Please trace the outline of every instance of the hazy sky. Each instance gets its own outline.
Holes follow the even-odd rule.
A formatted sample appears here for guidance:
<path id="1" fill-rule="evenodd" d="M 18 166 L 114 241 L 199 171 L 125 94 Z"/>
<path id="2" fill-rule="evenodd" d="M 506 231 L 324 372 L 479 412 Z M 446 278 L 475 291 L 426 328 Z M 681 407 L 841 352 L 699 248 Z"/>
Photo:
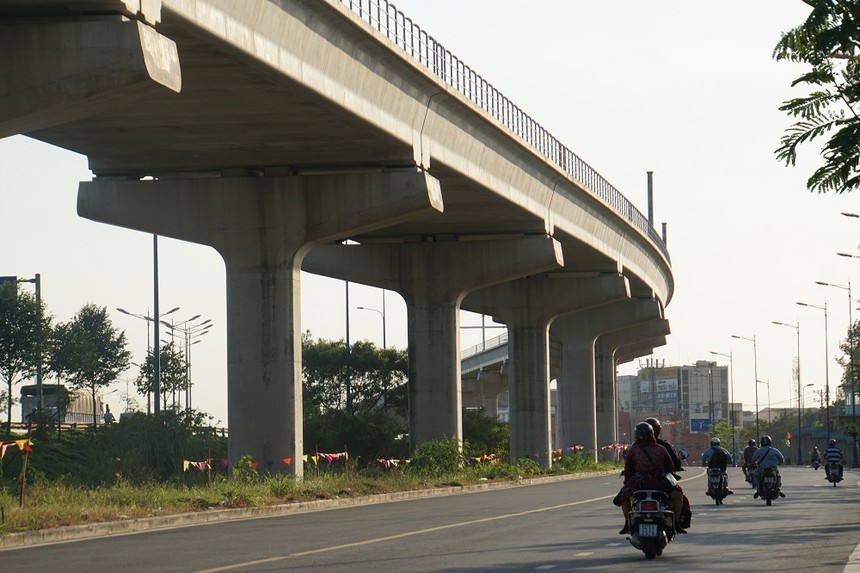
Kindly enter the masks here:
<path id="1" fill-rule="evenodd" d="M 753 344 L 730 336 L 757 337 L 758 379 L 769 382 L 770 402 L 775 407 L 794 405 L 796 386 L 791 373 L 797 346 L 796 331 L 771 322 L 800 323 L 802 382 L 808 404 L 813 391 L 824 387 L 825 364 L 829 363 L 831 395 L 840 381 L 838 342 L 846 336 L 849 303 L 847 291 L 816 285 L 815 280 L 847 286 L 850 278 L 860 276 L 860 261 L 838 257 L 835 252 L 860 253 L 860 220 L 839 215 L 843 211 L 860 213 L 860 197 L 813 195 L 804 188 L 807 177 L 818 163 L 817 146 L 805 149 L 797 167 L 787 168 L 773 159 L 782 132 L 791 122 L 777 107 L 802 92 L 789 86 L 803 68 L 774 61 L 770 55 L 780 33 L 801 22 L 808 8 L 800 0 L 731 0 L 720 2 L 539 0 L 528 4 L 511 0 L 399 0 L 395 5 L 550 131 L 646 212 L 646 171 L 653 171 L 657 227 L 666 222 L 676 288 L 666 311 L 672 330 L 667 346 L 655 350 L 654 357 L 669 366 L 716 359 L 724 365 L 728 360 L 710 351 L 733 354 L 735 399 L 751 409 L 755 400 Z M 0 274 L 28 278 L 41 272 L 42 294 L 56 320 L 67 321 L 87 301 L 111 308 L 114 324 L 127 332 L 136 362 L 146 351 L 147 323 L 114 311 L 118 306 L 142 315 L 152 310 L 152 236 L 79 219 L 75 207 L 77 182 L 91 178 L 85 158 L 18 135 L 0 141 Z M 171 316 L 178 322 L 199 314 L 216 325 L 192 350 L 193 405 L 226 423 L 225 271 L 220 257 L 212 249 L 161 237 L 159 244 L 161 309 L 182 308 Z M 302 287 L 302 328 L 321 338 L 345 338 L 345 283 L 304 274 Z M 369 339 L 382 345 L 382 318 L 379 312 L 357 310 L 358 305 L 382 311 L 382 290 L 350 284 L 350 339 Z M 399 294 L 388 291 L 385 298 L 387 344 L 403 348 L 406 344 L 406 311 Z M 823 311 L 795 305 L 796 301 L 828 306 L 829 345 L 826 349 Z M 116 412 L 123 409 L 124 382 L 106 400 Z M 480 341 L 480 329 L 462 329 L 464 348 Z M 767 407 L 768 385 L 759 385 L 759 406 Z M 638 363 L 622 365 L 620 374 L 635 374 Z M 463 325 L 480 325 L 480 316 L 464 316 Z"/>

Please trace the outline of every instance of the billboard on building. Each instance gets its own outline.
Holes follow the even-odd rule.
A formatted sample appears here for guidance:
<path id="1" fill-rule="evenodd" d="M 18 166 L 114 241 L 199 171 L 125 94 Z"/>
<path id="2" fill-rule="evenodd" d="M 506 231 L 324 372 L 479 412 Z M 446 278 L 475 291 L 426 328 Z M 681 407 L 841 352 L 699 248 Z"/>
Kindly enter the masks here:
<path id="1" fill-rule="evenodd" d="M 679 385 L 677 377 L 677 369 L 657 369 L 653 378 L 648 376 L 651 372 L 641 372 L 639 402 L 641 406 L 658 408 L 662 406 L 676 406 L 680 400 Z"/>
<path id="2" fill-rule="evenodd" d="M 690 417 L 690 433 L 708 433 L 710 430 L 710 419 L 706 414 L 704 417 L 693 414 Z"/>

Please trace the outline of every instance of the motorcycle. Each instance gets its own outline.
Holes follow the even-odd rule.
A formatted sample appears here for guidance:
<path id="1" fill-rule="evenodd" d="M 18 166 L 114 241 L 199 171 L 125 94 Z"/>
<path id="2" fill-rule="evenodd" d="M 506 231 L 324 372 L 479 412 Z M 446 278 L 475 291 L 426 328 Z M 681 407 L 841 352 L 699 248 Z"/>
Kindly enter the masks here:
<path id="1" fill-rule="evenodd" d="M 811 464 L 812 462 L 812 467 L 817 471 L 820 466 L 820 458 L 813 458 Z"/>
<path id="2" fill-rule="evenodd" d="M 834 484 L 832 485 L 836 488 L 837 483 L 843 479 L 840 476 L 840 464 L 836 463 L 832 463 L 827 465 L 827 480 Z"/>
<path id="3" fill-rule="evenodd" d="M 631 510 L 628 516 L 628 528 L 630 532 L 628 539 L 632 546 L 644 552 L 646 559 L 652 559 L 662 554 L 664 548 L 675 536 L 675 522 L 674 515 L 670 508 L 669 496 L 664 492 L 657 490 L 640 490 L 633 493 L 631 497 Z"/>
<path id="4" fill-rule="evenodd" d="M 708 471 L 708 486 L 707 495 L 715 500 L 716 505 L 722 505 L 724 498 L 728 496 L 725 478 L 721 469 L 719 468 L 710 468 Z"/>
<path id="5" fill-rule="evenodd" d="M 781 496 L 784 497 L 778 486 L 779 480 L 779 474 L 777 468 L 765 468 L 762 473 L 758 497 L 765 500 L 768 506 L 772 506 L 772 501 Z"/>

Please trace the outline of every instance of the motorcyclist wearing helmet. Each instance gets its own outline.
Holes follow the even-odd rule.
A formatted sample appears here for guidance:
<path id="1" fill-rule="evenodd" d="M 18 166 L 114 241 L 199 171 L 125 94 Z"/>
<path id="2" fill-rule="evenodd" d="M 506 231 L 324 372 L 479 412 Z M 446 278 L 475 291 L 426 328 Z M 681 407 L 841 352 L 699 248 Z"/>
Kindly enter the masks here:
<path id="1" fill-rule="evenodd" d="M 828 479 L 829 475 L 829 466 L 832 464 L 838 464 L 839 478 L 842 479 L 843 475 L 843 467 L 841 463 L 844 457 L 840 448 L 839 448 L 835 439 L 830 439 L 829 444 L 824 453 L 824 458 L 826 462 L 825 469 L 825 478 Z"/>
<path id="2" fill-rule="evenodd" d="M 777 448 L 772 447 L 772 438 L 766 435 L 761 437 L 761 447 L 756 450 L 752 457 L 751 462 L 756 468 L 752 473 L 753 479 L 753 484 L 756 490 L 753 498 L 758 498 L 760 494 L 761 477 L 764 470 L 770 468 L 775 468 L 784 463 L 784 456 Z M 777 487 L 781 489 L 781 477 L 777 472 Z M 784 493 L 780 490 L 780 496 L 785 497 Z"/>
<path id="3" fill-rule="evenodd" d="M 820 452 L 816 446 L 814 446 L 811 455 L 811 463 L 816 471 L 817 471 L 819 465 L 821 460 L 821 456 Z"/>
<path id="4" fill-rule="evenodd" d="M 636 425 L 634 433 L 636 440 L 629 450 L 625 460 L 624 475 L 624 484 L 620 492 L 621 506 L 625 520 L 625 527 L 618 533 L 623 534 L 628 533 L 628 515 L 631 509 L 630 497 L 633 492 L 643 489 L 651 489 L 663 491 L 669 495 L 671 508 L 674 514 L 677 532 L 682 533 L 687 533 L 680 525 L 680 517 L 683 501 L 683 496 L 677 486 L 671 486 L 664 477 L 666 473 L 670 473 L 674 470 L 671 458 L 665 448 L 656 442 L 653 427 L 645 421 Z"/>
<path id="5" fill-rule="evenodd" d="M 718 468 L 721 470 L 728 495 L 735 493 L 728 488 L 728 479 L 726 470 L 727 466 L 732 460 L 731 453 L 720 445 L 720 439 L 714 436 L 710 441 L 711 447 L 703 452 L 702 457 L 702 463 L 709 468 Z"/>
<path id="6" fill-rule="evenodd" d="M 674 467 L 674 472 L 683 471 L 680 459 L 674 447 L 667 441 L 661 438 L 660 437 L 662 426 L 658 419 L 653 417 L 645 418 L 645 422 L 652 426 L 656 442 L 664 447 L 671 457 Z"/>
<path id="7" fill-rule="evenodd" d="M 743 452 L 743 457 L 744 461 L 742 467 L 745 476 L 750 476 L 750 468 L 752 457 L 756 450 L 758 449 L 756 445 L 756 440 L 750 439 L 747 446 Z"/>

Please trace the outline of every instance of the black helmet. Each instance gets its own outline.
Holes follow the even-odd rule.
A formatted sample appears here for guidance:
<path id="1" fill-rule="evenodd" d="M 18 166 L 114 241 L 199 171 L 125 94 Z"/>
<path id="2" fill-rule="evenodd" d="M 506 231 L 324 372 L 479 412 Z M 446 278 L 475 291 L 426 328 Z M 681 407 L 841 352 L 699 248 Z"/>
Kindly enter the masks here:
<path id="1" fill-rule="evenodd" d="M 645 422 L 641 422 L 636 425 L 634 433 L 637 441 L 645 438 L 654 436 L 654 429 L 649 423 Z"/>
<path id="2" fill-rule="evenodd" d="M 751 446 L 755 446 L 755 440 L 751 439 L 748 441 L 748 445 Z"/>
<path id="3" fill-rule="evenodd" d="M 772 442 L 771 437 L 767 435 L 761 437 L 761 445 L 764 446 L 770 446 Z"/>
<path id="4" fill-rule="evenodd" d="M 660 435 L 661 429 L 662 427 L 660 423 L 655 417 L 650 417 L 646 419 L 645 418 L 645 422 L 652 426 L 654 433 L 655 438 Z"/>
<path id="5" fill-rule="evenodd" d="M 711 437 L 710 444 L 713 446 L 719 446 L 721 442 L 719 438 L 717 437 L 713 437 L 712 439 Z"/>
<path id="6" fill-rule="evenodd" d="M 830 439 L 829 444 L 831 446 L 835 446 L 837 443 L 836 439 Z"/>

